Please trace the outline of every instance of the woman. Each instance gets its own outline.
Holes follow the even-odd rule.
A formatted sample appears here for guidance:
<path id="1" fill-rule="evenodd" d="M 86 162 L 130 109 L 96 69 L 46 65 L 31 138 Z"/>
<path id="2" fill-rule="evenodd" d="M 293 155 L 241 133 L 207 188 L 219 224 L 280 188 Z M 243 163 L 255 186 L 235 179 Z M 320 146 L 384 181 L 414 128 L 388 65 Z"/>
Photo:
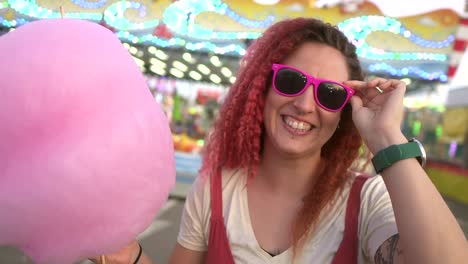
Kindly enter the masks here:
<path id="1" fill-rule="evenodd" d="M 377 78 L 367 82 L 363 80 L 363 74 L 354 47 L 338 29 L 314 19 L 299 18 L 280 22 L 272 26 L 253 44 L 244 58 L 236 82 L 230 90 L 208 143 L 201 172 L 187 198 L 179 235 L 170 263 L 332 263 L 460 263 L 468 257 L 466 240 L 454 217 L 416 159 L 412 158 L 400 160 L 383 169 L 380 176 L 365 179 L 350 169 L 358 154 L 362 139 L 371 152 L 375 154 L 389 146 L 409 142 L 400 131 L 405 85 L 402 81 Z M 135 242 L 119 254 L 132 258 L 139 250 Z M 146 259 L 140 259 L 137 263 L 151 263 Z"/>

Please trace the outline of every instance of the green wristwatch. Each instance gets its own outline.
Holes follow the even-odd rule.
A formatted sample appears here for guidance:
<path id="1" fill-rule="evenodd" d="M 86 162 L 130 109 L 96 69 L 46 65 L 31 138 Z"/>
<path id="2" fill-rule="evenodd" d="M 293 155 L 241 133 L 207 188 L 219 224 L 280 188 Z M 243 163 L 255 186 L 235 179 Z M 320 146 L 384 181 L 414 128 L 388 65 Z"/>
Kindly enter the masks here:
<path id="1" fill-rule="evenodd" d="M 372 162 L 375 169 L 376 173 L 381 173 L 385 169 L 389 167 L 398 161 L 410 158 L 417 158 L 417 159 L 423 168 L 426 162 L 426 154 L 424 149 L 421 143 L 417 139 L 411 138 L 408 143 L 397 145 L 392 145 L 380 151 L 372 158 Z"/>

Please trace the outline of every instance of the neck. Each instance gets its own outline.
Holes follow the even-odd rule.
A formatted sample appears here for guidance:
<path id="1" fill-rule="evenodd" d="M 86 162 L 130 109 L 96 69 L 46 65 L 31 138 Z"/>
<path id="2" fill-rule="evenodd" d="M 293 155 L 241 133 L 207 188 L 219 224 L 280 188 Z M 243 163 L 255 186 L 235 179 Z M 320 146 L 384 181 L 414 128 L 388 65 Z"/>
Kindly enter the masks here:
<path id="1" fill-rule="evenodd" d="M 259 182 L 267 188 L 273 193 L 277 195 L 293 197 L 304 197 L 314 185 L 319 175 L 321 158 L 320 157 L 320 151 L 299 157 L 296 157 L 285 154 L 279 154 L 273 150 L 266 147 L 264 150 L 262 160 L 258 169 L 257 177 Z"/>

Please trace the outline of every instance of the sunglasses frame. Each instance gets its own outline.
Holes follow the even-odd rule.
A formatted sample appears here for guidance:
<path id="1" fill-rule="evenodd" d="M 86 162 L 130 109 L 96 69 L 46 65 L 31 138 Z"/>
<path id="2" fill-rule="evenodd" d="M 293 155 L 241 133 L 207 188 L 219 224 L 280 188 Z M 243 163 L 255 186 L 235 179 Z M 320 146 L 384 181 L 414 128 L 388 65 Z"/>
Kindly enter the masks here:
<path id="1" fill-rule="evenodd" d="M 338 112 L 342 110 L 348 102 L 355 93 L 353 89 L 340 83 L 331 80 L 321 79 L 308 74 L 301 70 L 288 65 L 278 64 L 272 64 L 273 75 L 272 78 L 272 86 L 277 93 L 283 96 L 289 97 L 293 97 L 298 96 L 304 93 L 308 87 L 312 84 L 314 91 L 314 98 L 316 103 L 322 108 L 328 111 L 333 112 Z M 304 86 L 298 93 L 292 94 L 287 94 L 282 92 L 276 87 L 275 82 L 276 77 L 279 70 L 283 69 L 286 68 L 298 72 L 308 79 L 307 80 Z M 323 105 L 318 99 L 317 93 L 319 85 L 324 82 L 332 83 L 340 86 L 344 88 L 346 92 L 347 97 L 341 106 L 337 109 L 331 109 Z"/>

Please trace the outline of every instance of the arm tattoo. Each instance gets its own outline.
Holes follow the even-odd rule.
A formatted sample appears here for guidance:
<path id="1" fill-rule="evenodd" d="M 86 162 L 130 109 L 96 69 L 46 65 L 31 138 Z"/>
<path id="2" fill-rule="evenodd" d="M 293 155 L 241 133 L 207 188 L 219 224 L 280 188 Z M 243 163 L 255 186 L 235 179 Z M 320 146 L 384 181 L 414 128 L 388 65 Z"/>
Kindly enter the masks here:
<path id="1" fill-rule="evenodd" d="M 401 258 L 402 251 L 399 247 L 399 234 L 396 234 L 385 241 L 379 248 L 376 253 L 374 260 L 376 264 L 390 264 L 399 263 L 394 261 Z"/>

